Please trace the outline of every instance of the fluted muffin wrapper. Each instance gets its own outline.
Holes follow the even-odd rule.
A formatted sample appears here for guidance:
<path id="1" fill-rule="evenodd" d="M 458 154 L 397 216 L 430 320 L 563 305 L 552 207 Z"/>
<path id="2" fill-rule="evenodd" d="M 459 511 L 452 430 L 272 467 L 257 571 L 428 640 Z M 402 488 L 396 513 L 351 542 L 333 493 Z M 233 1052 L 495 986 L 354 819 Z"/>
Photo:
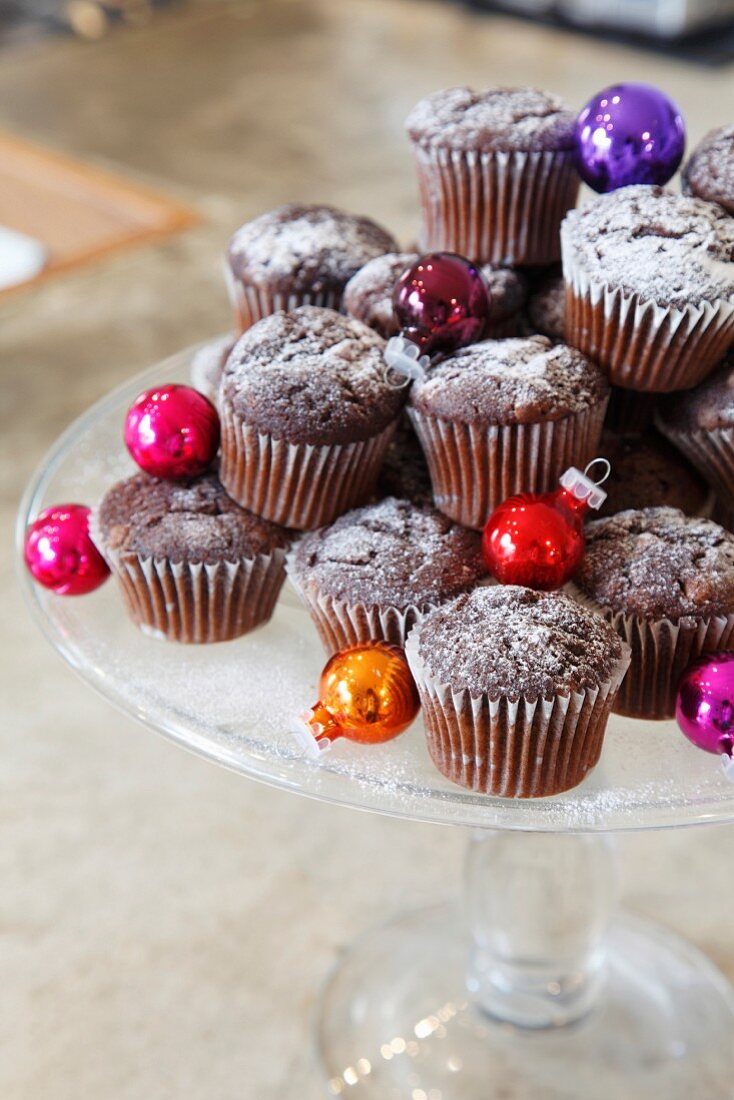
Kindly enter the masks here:
<path id="1" fill-rule="evenodd" d="M 458 690 L 431 674 L 419 652 L 418 628 L 407 637 L 406 655 L 419 692 L 429 753 L 438 770 L 448 779 L 468 789 L 493 796 L 528 798 L 554 795 L 578 785 L 598 761 L 611 708 L 630 659 L 626 648 L 608 680 L 580 692 L 558 693 L 551 698 L 532 699 L 502 695 L 494 699 L 485 694 L 473 695 L 468 689 Z"/>
<path id="2" fill-rule="evenodd" d="M 656 427 L 679 450 L 685 455 L 706 481 L 723 500 L 734 504 L 734 430 L 729 428 L 682 430 L 670 427 L 659 414 L 655 419 Z"/>
<path id="3" fill-rule="evenodd" d="M 328 289 L 317 292 L 294 292 L 286 293 L 245 282 L 234 274 L 229 264 L 225 260 L 225 275 L 230 301 L 235 313 L 235 318 L 239 332 L 243 333 L 258 321 L 279 311 L 289 311 L 305 305 L 309 305 L 340 310 L 343 293 L 341 289 Z"/>
<path id="4" fill-rule="evenodd" d="M 414 150 L 423 216 L 422 251 L 449 250 L 481 263 L 524 265 L 549 265 L 560 258 L 559 228 L 564 215 L 575 205 L 580 182 L 575 168 L 573 152 L 567 151 L 467 151 L 415 143 Z"/>
<path id="5" fill-rule="evenodd" d="M 220 403 L 221 440 L 220 481 L 229 495 L 244 508 L 279 525 L 299 530 L 310 530 L 330 523 L 341 514 L 366 501 L 373 491 L 386 449 L 395 431 L 397 419 L 367 440 L 343 444 L 318 445 L 291 443 L 259 431 L 235 414 L 227 401 Z"/>
<path id="6" fill-rule="evenodd" d="M 428 604 L 422 607 L 412 604 L 403 607 L 374 605 L 337 599 L 321 591 L 318 585 L 299 576 L 299 572 L 294 563 L 293 554 L 287 557 L 287 573 L 300 598 L 308 610 L 327 653 L 332 654 L 347 647 L 376 640 L 382 640 L 403 647 L 409 631 L 436 604 Z"/>
<path id="7" fill-rule="evenodd" d="M 432 416 L 410 406 L 408 412 L 425 454 L 431 479 L 435 506 L 455 521 L 472 528 L 481 529 L 495 508 L 507 497 L 517 493 L 547 491 L 555 488 L 562 473 L 571 465 L 583 468 L 597 454 L 607 403 L 606 397 L 601 402 L 559 419 L 526 424 L 500 425 L 468 424 Z"/>
<path id="8" fill-rule="evenodd" d="M 270 554 L 258 554 L 252 558 L 211 564 L 173 561 L 133 554 L 120 554 L 105 547 L 96 516 L 96 510 L 92 510 L 90 521 L 93 540 L 103 554 L 115 578 L 130 616 L 143 632 L 154 637 L 182 643 L 211 643 L 231 640 L 247 633 L 270 619 L 285 579 L 285 549 L 275 548 Z"/>
<path id="9" fill-rule="evenodd" d="M 690 304 L 682 308 L 663 306 L 594 279 L 587 273 L 570 240 L 568 231 L 565 225 L 561 232 L 566 299 L 565 321 L 567 342 L 597 362 L 607 372 L 612 385 L 653 393 L 663 393 L 691 388 L 703 380 L 721 360 L 734 339 L 734 299 Z"/>
<path id="10" fill-rule="evenodd" d="M 666 618 L 647 620 L 639 615 L 616 611 L 593 600 L 574 583 L 566 585 L 568 594 L 585 607 L 603 616 L 631 650 L 630 666 L 615 700 L 614 712 L 627 716 L 650 719 L 665 719 L 675 716 L 675 698 L 680 677 L 690 662 L 706 651 L 732 648 L 734 644 L 734 614 L 697 619 L 687 616 L 676 621 Z"/>

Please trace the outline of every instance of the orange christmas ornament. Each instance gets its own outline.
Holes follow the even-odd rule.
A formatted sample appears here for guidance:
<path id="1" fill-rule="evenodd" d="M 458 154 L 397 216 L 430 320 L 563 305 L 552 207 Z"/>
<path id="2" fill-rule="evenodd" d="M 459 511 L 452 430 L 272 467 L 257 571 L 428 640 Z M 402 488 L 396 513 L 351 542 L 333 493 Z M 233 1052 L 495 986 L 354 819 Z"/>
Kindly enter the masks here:
<path id="1" fill-rule="evenodd" d="M 297 734 L 308 752 L 317 754 L 328 749 L 333 741 L 341 737 L 361 743 L 380 743 L 396 737 L 412 723 L 420 708 L 417 690 L 407 662 L 400 647 L 382 642 L 371 642 L 347 648 L 333 655 L 325 666 L 320 679 L 318 702 L 302 715 Z"/>

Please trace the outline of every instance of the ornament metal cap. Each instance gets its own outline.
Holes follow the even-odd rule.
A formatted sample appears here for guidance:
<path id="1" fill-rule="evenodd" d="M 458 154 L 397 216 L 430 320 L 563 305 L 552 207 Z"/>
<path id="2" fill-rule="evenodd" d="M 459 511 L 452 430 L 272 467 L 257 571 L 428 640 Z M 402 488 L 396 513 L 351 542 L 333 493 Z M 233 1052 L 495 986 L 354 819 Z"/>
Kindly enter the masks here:
<path id="1" fill-rule="evenodd" d="M 588 463 L 583 472 L 574 467 L 569 468 L 561 475 L 560 484 L 577 499 L 586 503 L 588 507 L 598 510 L 607 498 L 607 493 L 600 487 L 611 473 L 611 466 L 607 459 L 599 457 Z M 595 482 L 588 475 L 593 466 L 600 463 L 605 467 L 605 471 L 600 481 Z"/>
<path id="2" fill-rule="evenodd" d="M 725 752 L 721 754 L 721 763 L 723 772 L 725 776 L 730 782 L 734 783 L 734 757 Z"/>
<path id="3" fill-rule="evenodd" d="M 298 720 L 291 728 L 291 732 L 301 747 L 309 757 L 316 760 L 331 748 L 332 741 L 330 737 L 325 734 L 325 726 L 318 721 L 318 716 L 315 708 L 309 708 L 300 715 Z"/>
<path id="4" fill-rule="evenodd" d="M 425 376 L 426 370 L 430 362 L 429 356 L 421 354 L 419 346 L 401 335 L 392 337 L 388 341 L 384 351 L 384 357 L 387 367 L 385 378 L 388 384 L 396 388 L 402 388 L 414 380 L 422 380 Z"/>

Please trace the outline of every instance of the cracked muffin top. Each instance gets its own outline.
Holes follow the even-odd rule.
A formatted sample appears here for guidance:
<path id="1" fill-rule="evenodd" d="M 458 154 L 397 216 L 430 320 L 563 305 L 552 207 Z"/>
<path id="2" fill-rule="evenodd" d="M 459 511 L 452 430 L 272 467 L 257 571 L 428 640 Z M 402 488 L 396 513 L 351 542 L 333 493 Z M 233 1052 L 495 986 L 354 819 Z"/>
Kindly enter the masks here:
<path id="1" fill-rule="evenodd" d="M 397 248 L 396 239 L 371 219 L 346 213 L 330 206 L 290 203 L 277 208 L 246 223 L 234 233 L 229 244 L 228 259 L 233 275 L 250 283 L 284 293 L 316 293 L 342 290 L 346 283 L 369 259 Z"/>
<path id="2" fill-rule="evenodd" d="M 220 402 L 225 416 L 228 411 L 262 432 L 293 443 L 324 445 L 362 441 L 379 433 L 396 418 L 404 402 L 405 394 L 386 383 L 383 356 L 384 342 L 378 334 L 359 321 L 322 307 L 304 306 L 289 312 L 278 312 L 259 321 L 240 338 L 225 364 L 220 391 Z"/>
<path id="3" fill-rule="evenodd" d="M 410 635 L 409 647 L 415 646 L 427 672 L 456 691 L 467 690 L 475 697 L 486 693 L 491 700 L 503 695 L 516 700 L 522 695 L 530 701 L 597 687 L 609 680 L 625 653 L 622 639 L 601 616 L 587 610 L 563 594 L 540 592 L 513 585 L 478 588 L 429 613 Z"/>
<path id="4" fill-rule="evenodd" d="M 100 504 L 95 518 L 104 553 L 213 565 L 223 561 L 233 562 L 287 547 L 290 535 L 286 529 L 268 522 L 237 505 L 225 492 L 214 471 L 195 478 L 176 481 L 157 479 L 142 472 L 117 483 L 108 490 Z"/>
<path id="5" fill-rule="evenodd" d="M 433 416 L 469 423 L 518 424 L 560 419 L 599 403 L 607 398 L 609 391 L 608 383 L 600 368 L 575 349 L 563 344 L 554 344 L 545 336 L 489 340 L 460 349 L 430 368 L 425 378 L 412 384 L 410 406 Z"/>
<path id="6" fill-rule="evenodd" d="M 298 542 L 290 568 L 299 586 L 312 585 L 330 597 L 354 604 L 406 607 L 412 605 L 422 608 L 443 602 L 474 586 L 487 575 L 481 551 L 481 535 L 456 523 L 430 506 L 418 507 L 405 500 L 389 498 L 342 515 L 333 525 L 308 534 Z"/>
<path id="7" fill-rule="evenodd" d="M 575 264 L 596 281 L 665 306 L 684 308 L 690 304 L 730 297 L 734 290 L 734 220 L 721 207 L 697 198 L 673 193 L 657 186 L 636 185 L 622 188 L 599 197 L 587 206 L 568 212 L 562 226 L 564 269 L 568 278 Z"/>
<path id="8" fill-rule="evenodd" d="M 406 119 L 406 128 L 412 140 L 420 145 L 441 146 L 469 150 L 515 151 L 532 150 L 572 150 L 574 143 L 575 115 L 556 95 L 534 88 L 495 87 L 479 93 L 464 85 L 436 92 L 419 101 Z"/>
<path id="9" fill-rule="evenodd" d="M 586 553 L 575 581 L 581 591 L 601 605 L 614 611 L 637 615 L 647 620 L 671 619 L 693 621 L 734 612 L 734 536 L 710 520 L 687 517 L 679 510 L 667 506 L 624 511 L 586 524 Z"/>

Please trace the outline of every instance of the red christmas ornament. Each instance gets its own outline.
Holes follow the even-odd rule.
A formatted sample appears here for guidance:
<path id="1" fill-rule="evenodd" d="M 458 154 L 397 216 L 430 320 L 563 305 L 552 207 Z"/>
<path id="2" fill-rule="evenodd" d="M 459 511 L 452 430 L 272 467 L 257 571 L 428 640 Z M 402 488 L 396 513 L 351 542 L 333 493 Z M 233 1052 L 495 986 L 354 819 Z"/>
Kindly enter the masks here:
<path id="1" fill-rule="evenodd" d="M 200 475 L 209 467 L 217 453 L 220 436 L 219 418 L 216 410 L 209 400 L 196 390 L 185 385 L 169 384 L 146 391 L 138 396 L 128 411 L 125 422 L 124 439 L 131 456 L 141 469 L 155 477 L 174 480 Z"/>
<path id="2" fill-rule="evenodd" d="M 422 256 L 402 274 L 395 287 L 393 295 L 394 312 L 401 327 L 400 335 L 389 340 L 384 356 L 388 365 L 405 379 L 420 377 L 429 363 L 429 357 L 438 352 L 448 352 L 480 340 L 488 322 L 490 307 L 490 291 L 478 267 L 456 253 L 436 252 Z"/>
<path id="3" fill-rule="evenodd" d="M 82 595 L 97 589 L 109 576 L 109 568 L 90 537 L 88 527 L 89 508 L 78 504 L 59 504 L 44 510 L 25 532 L 24 557 L 28 569 L 37 582 L 59 595 Z"/>
<path id="4" fill-rule="evenodd" d="M 312 756 L 328 749 L 333 741 L 341 737 L 361 743 L 380 743 L 396 737 L 412 723 L 420 707 L 416 686 L 402 650 L 397 646 L 383 642 L 370 642 L 345 649 L 333 655 L 325 666 L 320 679 L 318 702 L 300 717 L 302 723 L 295 732 L 304 747 Z"/>
<path id="5" fill-rule="evenodd" d="M 482 544 L 484 556 L 491 574 L 502 584 L 514 584 L 542 590 L 552 590 L 561 586 L 574 574 L 582 559 L 585 544 L 583 528 L 584 515 L 589 508 L 599 509 L 607 495 L 600 487 L 601 482 L 594 482 L 587 475 L 594 463 L 602 462 L 607 466 L 602 483 L 610 473 L 609 463 L 604 459 L 596 459 L 582 472 L 572 466 L 561 476 L 559 489 L 543 494 L 522 494 L 510 497 L 496 508 L 485 526 Z"/>

